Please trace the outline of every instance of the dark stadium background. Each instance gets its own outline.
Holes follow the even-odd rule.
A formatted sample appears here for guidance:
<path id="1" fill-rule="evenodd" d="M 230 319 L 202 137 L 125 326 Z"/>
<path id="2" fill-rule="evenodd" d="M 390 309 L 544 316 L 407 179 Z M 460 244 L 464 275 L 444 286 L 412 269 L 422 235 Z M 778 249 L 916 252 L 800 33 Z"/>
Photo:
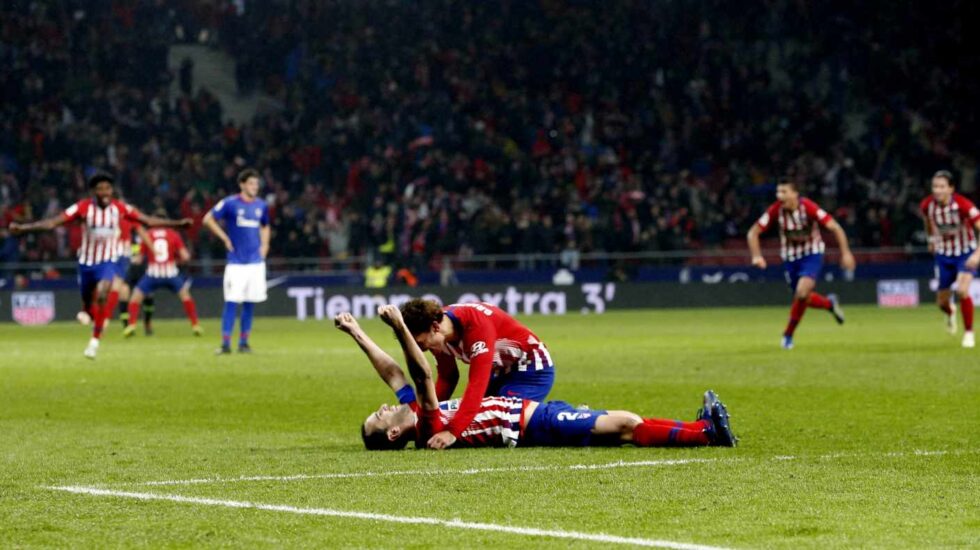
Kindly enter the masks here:
<path id="1" fill-rule="evenodd" d="M 205 288 L 220 271 L 222 246 L 200 227 L 201 216 L 222 196 L 236 191 L 234 176 L 244 165 L 260 168 L 273 212 L 272 272 L 320 274 L 325 285 L 361 285 L 361 271 L 374 259 L 410 271 L 424 284 L 548 283 L 558 267 L 570 267 L 580 281 L 699 281 L 701 271 L 779 280 L 778 266 L 761 275 L 747 270 L 743 233 L 771 200 L 776 177 L 789 173 L 841 222 L 859 252 L 857 278 L 928 277 L 930 270 L 916 205 L 927 192 L 927 176 L 940 167 L 954 170 L 962 193 L 977 199 L 979 59 L 971 49 L 971 2 L 606 2 L 20 1 L 0 6 L 0 273 L 5 287 L 70 288 L 74 283 L 73 251 L 79 228 L 13 239 L 5 229 L 9 222 L 50 216 L 86 194 L 84 178 L 98 170 L 116 174 L 123 197 L 142 209 L 196 220 L 186 235 L 195 258 L 191 271 Z"/>

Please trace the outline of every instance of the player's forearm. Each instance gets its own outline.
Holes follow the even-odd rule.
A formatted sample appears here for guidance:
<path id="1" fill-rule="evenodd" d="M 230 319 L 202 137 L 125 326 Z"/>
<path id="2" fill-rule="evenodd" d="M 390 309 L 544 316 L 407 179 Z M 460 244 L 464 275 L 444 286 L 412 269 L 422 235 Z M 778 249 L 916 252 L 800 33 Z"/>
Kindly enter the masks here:
<path id="1" fill-rule="evenodd" d="M 407 327 L 403 324 L 394 329 L 395 334 L 402 348 L 411 378 L 414 380 L 417 386 L 425 385 L 426 381 L 432 382 L 432 370 L 424 354 L 411 334 Z"/>
<path id="2" fill-rule="evenodd" d="M 18 228 L 20 232 L 37 232 L 50 231 L 63 223 L 63 219 L 60 215 L 55 217 L 49 218 L 26 224 L 19 225 Z"/>
<path id="3" fill-rule="evenodd" d="M 260 228 L 260 252 L 263 259 L 268 256 L 269 248 L 271 237 L 271 231 L 270 227 L 266 225 Z"/>
<path id="4" fill-rule="evenodd" d="M 752 226 L 754 227 L 748 232 L 746 237 L 749 250 L 752 257 L 757 257 L 761 256 L 761 247 L 760 243 L 759 232 L 756 226 Z"/>
<path id="5" fill-rule="evenodd" d="M 839 248 L 842 254 L 851 254 L 848 239 L 843 229 L 840 225 L 835 225 L 833 232 Z"/>
<path id="6" fill-rule="evenodd" d="M 178 227 L 182 224 L 180 220 L 173 220 L 150 215 L 145 215 L 140 218 L 141 223 L 150 227 Z"/>
<path id="7" fill-rule="evenodd" d="M 385 352 L 362 330 L 359 329 L 351 332 L 351 336 L 369 359 L 373 367 L 381 378 L 392 390 L 396 392 L 406 385 L 407 381 L 401 369 L 392 357 Z"/>
<path id="8" fill-rule="evenodd" d="M 229 239 L 227 235 L 221 226 L 217 222 L 209 212 L 203 219 L 203 226 L 207 228 L 210 232 L 223 241 L 228 241 Z"/>

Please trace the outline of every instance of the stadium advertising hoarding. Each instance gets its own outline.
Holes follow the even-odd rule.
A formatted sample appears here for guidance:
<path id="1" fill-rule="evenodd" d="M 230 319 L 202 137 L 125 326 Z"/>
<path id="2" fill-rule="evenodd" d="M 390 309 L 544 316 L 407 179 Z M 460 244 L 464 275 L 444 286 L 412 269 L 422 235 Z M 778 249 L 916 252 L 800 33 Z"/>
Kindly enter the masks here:
<path id="1" fill-rule="evenodd" d="M 413 297 L 424 296 L 446 303 L 484 301 L 493 303 L 511 313 L 519 315 L 532 314 L 558 315 L 573 314 L 599 314 L 611 310 L 655 308 L 688 308 L 767 305 L 784 307 L 792 297 L 785 283 L 765 282 L 708 284 L 699 282 L 683 283 L 668 282 L 656 283 L 581 283 L 569 285 L 538 284 L 435 286 L 406 287 L 398 286 L 377 290 L 349 285 L 320 284 L 313 278 L 307 277 L 294 282 L 286 278 L 269 290 L 269 299 L 257 307 L 257 315 L 287 317 L 306 320 L 329 319 L 341 311 L 349 311 L 362 318 L 374 317 L 378 305 L 403 302 Z M 29 314 L 43 320 L 50 313 L 55 320 L 73 320 L 82 303 L 76 289 L 65 289 L 43 292 L 0 292 L 0 322 L 14 321 L 14 309 L 21 311 L 22 318 Z M 820 290 L 839 294 L 844 304 L 878 304 L 878 280 L 820 282 Z M 192 289 L 200 314 L 204 318 L 220 317 L 223 305 L 222 289 L 218 287 Z M 180 300 L 166 292 L 157 292 L 156 313 L 159 318 L 182 318 L 184 314 Z M 15 308 L 13 295 L 21 295 Z"/>

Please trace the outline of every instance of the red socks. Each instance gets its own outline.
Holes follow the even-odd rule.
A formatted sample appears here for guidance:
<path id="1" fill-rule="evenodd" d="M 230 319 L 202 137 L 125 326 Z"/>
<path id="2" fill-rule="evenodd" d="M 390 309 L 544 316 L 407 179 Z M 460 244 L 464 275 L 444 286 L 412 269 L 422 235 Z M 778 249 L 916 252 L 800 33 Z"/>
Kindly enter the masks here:
<path id="1" fill-rule="evenodd" d="M 967 296 L 960 299 L 960 305 L 964 326 L 964 330 L 969 332 L 973 330 L 974 306 L 972 298 L 973 297 Z"/>
<path id="2" fill-rule="evenodd" d="M 700 446 L 706 446 L 710 443 L 706 430 L 708 426 L 705 421 L 685 422 L 663 419 L 648 418 L 636 426 L 633 431 L 633 444 L 642 447 L 650 447 L 654 446 L 667 447 Z"/>
<path id="3" fill-rule="evenodd" d="M 182 302 L 186 314 L 192 325 L 192 326 L 196 326 L 198 323 L 198 319 L 195 302 L 192 298 L 190 298 Z M 131 316 L 132 319 L 132 313 Z"/>
<path id="4" fill-rule="evenodd" d="M 802 318 L 807 308 L 807 301 L 794 299 L 791 308 L 790 315 L 790 319 L 784 332 L 784 335 L 792 337 L 795 330 Z"/>
<path id="5" fill-rule="evenodd" d="M 114 312 L 118 304 L 119 299 L 119 295 L 118 291 L 110 291 L 107 298 L 105 305 L 105 311 L 103 315 L 104 321 L 107 322 L 111 320 Z"/>
<path id="6" fill-rule="evenodd" d="M 130 302 L 128 308 L 129 317 L 128 320 L 128 326 L 135 326 L 139 315 L 140 303 L 136 302 Z"/>
<path id="7" fill-rule="evenodd" d="M 815 292 L 811 292 L 811 293 L 808 299 L 808 306 L 817 308 L 822 309 L 830 310 L 832 306 L 831 302 L 826 297 Z"/>
<path id="8" fill-rule="evenodd" d="M 952 313 L 952 308 L 950 304 L 950 302 L 945 302 L 939 306 L 940 310 L 946 314 L 947 315 L 951 315 Z"/>

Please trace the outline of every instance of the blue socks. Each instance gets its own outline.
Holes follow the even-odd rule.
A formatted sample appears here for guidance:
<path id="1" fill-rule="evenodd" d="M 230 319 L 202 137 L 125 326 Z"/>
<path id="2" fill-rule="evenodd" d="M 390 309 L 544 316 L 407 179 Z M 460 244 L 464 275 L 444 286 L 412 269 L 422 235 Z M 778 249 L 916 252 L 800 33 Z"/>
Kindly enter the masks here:
<path id="1" fill-rule="evenodd" d="M 255 304 L 251 302 L 244 302 L 242 305 L 242 309 L 239 346 L 247 345 L 253 322 L 254 308 Z"/>
<path id="2" fill-rule="evenodd" d="M 222 318 L 222 346 L 225 347 L 230 346 L 231 335 L 234 327 L 238 304 L 234 302 L 225 302 Z M 251 325 L 251 316 L 249 319 Z M 244 317 L 243 319 L 243 326 L 244 324 Z"/>

